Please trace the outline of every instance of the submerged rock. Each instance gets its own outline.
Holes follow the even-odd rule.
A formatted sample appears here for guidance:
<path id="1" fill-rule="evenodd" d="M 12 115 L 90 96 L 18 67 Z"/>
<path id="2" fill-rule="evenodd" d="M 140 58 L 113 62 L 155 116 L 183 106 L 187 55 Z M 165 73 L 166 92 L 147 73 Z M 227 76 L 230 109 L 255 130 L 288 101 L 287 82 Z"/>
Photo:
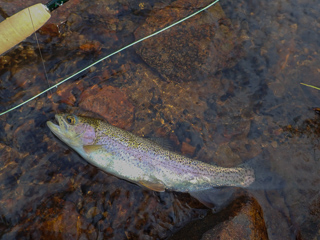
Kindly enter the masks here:
<path id="1" fill-rule="evenodd" d="M 240 197 L 234 201 L 224 210 L 216 214 L 208 214 L 204 219 L 193 222 L 187 225 L 183 228 L 180 231 L 170 238 L 170 240 L 187 239 L 193 240 L 199 239 L 203 240 L 216 239 L 244 239 L 257 240 L 268 239 L 268 236 L 266 226 L 263 217 L 262 209 L 258 203 L 254 198 Z"/>
<path id="2" fill-rule="evenodd" d="M 102 88 L 95 85 L 91 88 L 83 92 L 80 97 L 81 98 L 79 106 L 87 111 L 90 111 L 98 114 L 105 118 L 111 124 L 118 127 L 128 129 L 131 125 L 133 121 L 134 111 L 134 107 L 127 97 L 124 91 L 114 87 L 110 86 L 106 86 Z"/>
<path id="3" fill-rule="evenodd" d="M 232 29 L 231 22 L 225 18 L 225 14 L 218 3 L 204 13 L 197 15 L 178 25 L 160 34 L 155 37 L 144 41 L 136 49 L 137 54 L 139 54 L 146 63 L 160 73 L 162 77 L 168 81 L 181 81 L 198 80 L 214 73 L 220 70 L 234 65 L 234 59 L 240 55 L 237 49 L 237 38 Z M 202 7 L 210 3 L 189 1 L 179 0 L 166 7 L 151 14 L 144 24 L 139 27 L 135 32 L 135 38 L 140 39 L 165 27 L 185 17 L 194 12 L 196 8 Z"/>
<path id="4" fill-rule="evenodd" d="M 97 237 L 96 230 L 93 225 L 89 223 L 86 219 L 77 212 L 75 207 L 73 203 L 66 202 L 63 209 L 58 213 L 60 214 L 53 216 L 55 217 L 50 218 L 50 212 L 46 213 L 48 215 L 45 221 L 38 226 L 38 231 L 34 231 L 33 236 L 36 238 L 40 236 L 47 239 L 64 239 L 71 238 L 75 239 L 84 238 L 92 239 Z"/>
<path id="5" fill-rule="evenodd" d="M 244 203 L 239 213 L 233 218 L 229 220 L 223 222 L 217 225 L 212 229 L 208 231 L 202 236 L 201 240 L 218 239 L 224 240 L 225 239 L 245 239 L 258 240 L 268 239 L 267 229 L 264 221 L 263 216 L 262 210 L 257 201 L 251 198 L 247 203 Z"/>

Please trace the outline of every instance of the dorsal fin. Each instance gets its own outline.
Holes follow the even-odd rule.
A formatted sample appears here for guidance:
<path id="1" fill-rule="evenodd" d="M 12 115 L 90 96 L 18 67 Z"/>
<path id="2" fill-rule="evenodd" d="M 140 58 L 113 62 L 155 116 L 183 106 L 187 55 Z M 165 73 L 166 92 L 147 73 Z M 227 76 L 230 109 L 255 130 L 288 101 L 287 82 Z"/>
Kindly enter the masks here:
<path id="1" fill-rule="evenodd" d="M 173 151 L 174 149 L 172 142 L 169 140 L 164 138 L 154 137 L 148 137 L 145 139 L 147 139 L 158 145 L 163 148 L 170 151 Z"/>

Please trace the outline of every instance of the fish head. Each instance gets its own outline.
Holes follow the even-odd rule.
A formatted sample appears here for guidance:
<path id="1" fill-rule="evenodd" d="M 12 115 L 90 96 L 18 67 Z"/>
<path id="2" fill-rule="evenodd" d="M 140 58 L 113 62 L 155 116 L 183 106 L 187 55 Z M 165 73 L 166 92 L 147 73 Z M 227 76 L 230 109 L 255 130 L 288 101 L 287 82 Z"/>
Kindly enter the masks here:
<path id="1" fill-rule="evenodd" d="M 84 145 L 90 145 L 94 144 L 96 137 L 96 124 L 98 124 L 95 119 L 78 116 L 71 114 L 55 114 L 55 118 L 58 123 L 57 125 L 52 122 L 48 121 L 47 124 L 51 131 L 61 140 L 76 150 L 80 151 Z"/>

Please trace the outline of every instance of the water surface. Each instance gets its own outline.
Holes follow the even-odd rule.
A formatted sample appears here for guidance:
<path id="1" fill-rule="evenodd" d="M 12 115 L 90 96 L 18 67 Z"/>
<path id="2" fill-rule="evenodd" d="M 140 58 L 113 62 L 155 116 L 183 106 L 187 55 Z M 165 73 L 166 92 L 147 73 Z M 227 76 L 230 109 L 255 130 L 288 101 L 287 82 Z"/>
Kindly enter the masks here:
<path id="1" fill-rule="evenodd" d="M 174 149 L 182 154 L 207 162 L 230 167 L 255 159 L 262 159 L 271 172 L 282 180 L 282 186 L 244 191 L 241 195 L 253 194 L 262 208 L 269 239 L 318 239 L 320 235 L 320 206 L 319 115 L 312 109 L 319 106 L 319 91 L 300 85 L 300 81 L 319 87 L 319 18 L 320 4 L 316 1 L 263 1 L 221 1 L 220 5 L 209 9 L 179 26 L 112 57 L 55 89 L 18 109 L 0 117 L 0 233 L 3 239 L 39 238 L 54 239 L 80 238 L 91 239 L 165 239 L 177 234 L 179 230 L 196 220 L 210 219 L 211 215 L 207 209 L 187 194 L 169 192 L 155 193 L 109 175 L 92 166 L 52 135 L 45 123 L 58 112 L 94 113 L 105 118 L 113 124 L 142 136 L 169 139 Z M 52 13 L 52 19 L 37 33 L 50 85 L 55 83 L 108 54 L 165 25 L 197 10 L 211 2 L 154 1 L 142 2 L 122 1 L 71 1 Z M 3 111 L 27 99 L 48 87 L 34 35 L 0 57 L 0 110 Z M 23 3 L 16 1 L 0 1 L 2 10 L 9 15 L 37 2 L 31 0 Z M 206 220 L 200 223 L 209 229 L 226 219 L 217 215 L 212 226 Z M 229 214 L 236 211 L 231 204 L 224 213 Z M 239 201 L 246 201 L 246 197 L 240 196 Z"/>

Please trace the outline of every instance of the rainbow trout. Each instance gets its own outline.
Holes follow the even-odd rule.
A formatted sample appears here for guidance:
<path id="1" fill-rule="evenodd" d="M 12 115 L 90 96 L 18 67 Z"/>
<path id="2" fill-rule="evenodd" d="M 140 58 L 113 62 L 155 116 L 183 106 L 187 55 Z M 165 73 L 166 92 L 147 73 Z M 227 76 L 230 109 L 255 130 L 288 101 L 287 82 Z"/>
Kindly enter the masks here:
<path id="1" fill-rule="evenodd" d="M 113 126 L 101 120 L 73 115 L 67 114 L 55 114 L 58 125 L 48 121 L 47 124 L 50 129 L 58 138 L 76 151 L 91 164 L 115 176 L 146 187 L 152 190 L 160 192 L 165 191 L 165 189 L 181 192 L 188 192 L 208 206 L 210 201 L 205 196 L 199 197 L 198 193 L 218 187 L 248 187 L 255 179 L 254 170 L 246 167 L 226 168 L 212 165 L 185 157 L 174 152 L 167 150 L 156 143 L 147 139 L 139 137 L 131 133 Z"/>

